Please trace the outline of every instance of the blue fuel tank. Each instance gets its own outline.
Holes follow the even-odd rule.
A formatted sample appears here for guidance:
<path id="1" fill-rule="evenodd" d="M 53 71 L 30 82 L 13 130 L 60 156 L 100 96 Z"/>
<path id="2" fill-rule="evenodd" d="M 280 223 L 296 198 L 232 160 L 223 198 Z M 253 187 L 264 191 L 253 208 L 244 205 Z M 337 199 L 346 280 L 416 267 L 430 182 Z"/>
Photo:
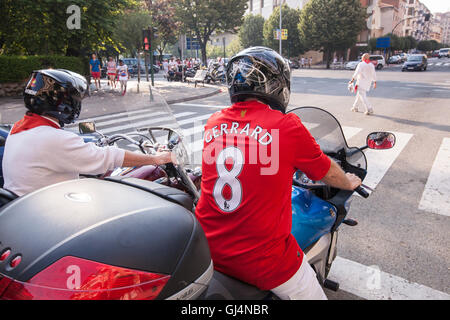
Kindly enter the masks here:
<path id="1" fill-rule="evenodd" d="M 336 220 L 336 215 L 337 211 L 335 207 L 329 203 L 317 197 L 310 191 L 294 186 L 292 190 L 292 233 L 303 250 L 312 244 L 325 234 L 329 233 Z"/>

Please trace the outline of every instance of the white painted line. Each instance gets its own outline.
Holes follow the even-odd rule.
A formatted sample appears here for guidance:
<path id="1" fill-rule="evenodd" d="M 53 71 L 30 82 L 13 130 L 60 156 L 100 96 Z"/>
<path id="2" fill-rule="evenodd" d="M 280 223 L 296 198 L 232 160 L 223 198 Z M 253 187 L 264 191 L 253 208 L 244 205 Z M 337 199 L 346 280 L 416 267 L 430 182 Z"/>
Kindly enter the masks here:
<path id="1" fill-rule="evenodd" d="M 368 168 L 367 169 L 368 173 L 363 183 L 374 190 L 396 159 L 400 154 L 409 142 L 413 135 L 407 133 L 393 132 L 396 137 L 396 144 L 393 149 L 387 150 L 375 150 L 367 149 L 365 152 L 368 164 Z"/>
<path id="2" fill-rule="evenodd" d="M 444 66 L 450 66 L 450 63 L 445 63 Z"/>
<path id="3" fill-rule="evenodd" d="M 352 137 L 357 135 L 358 133 L 362 131 L 362 128 L 348 127 L 344 127 L 346 126 L 342 127 L 344 134 L 345 137 L 347 141 L 351 139 Z"/>
<path id="4" fill-rule="evenodd" d="M 394 275 L 381 271 L 377 266 L 366 266 L 356 262 L 342 258 L 338 256 L 333 263 L 328 278 L 339 283 L 342 290 L 368 300 L 450 300 L 450 295 L 444 292 L 439 291 L 423 285 L 415 283 Z"/>
<path id="5" fill-rule="evenodd" d="M 99 121 L 107 119 L 107 120 L 115 118 L 120 118 L 120 117 L 132 115 L 144 113 L 149 113 L 152 111 L 149 109 L 140 109 L 138 110 L 126 112 L 116 113 L 108 115 L 99 116 L 97 117 L 93 117 L 85 119 L 81 119 L 80 121 L 84 122 L 95 121 Z"/>
<path id="6" fill-rule="evenodd" d="M 441 215 L 450 216 L 450 138 L 444 138 L 441 146 L 434 162 L 419 205 L 419 209 Z"/>
<path id="7" fill-rule="evenodd" d="M 141 121 L 127 124 L 110 128 L 100 130 L 102 133 L 106 135 L 111 133 L 125 130 L 130 129 L 134 129 L 150 125 L 155 125 L 153 124 L 162 122 L 166 121 L 170 121 L 169 122 L 173 120 L 173 117 L 169 116 L 165 117 L 161 117 L 153 119 L 148 119 L 144 121 Z M 126 118 L 124 118 L 122 122 L 126 122 Z M 182 115 L 185 116 L 185 114 L 179 114 L 180 117 Z M 98 126 L 101 127 L 101 125 Z"/>
<path id="8" fill-rule="evenodd" d="M 182 103 L 177 103 L 172 105 L 179 106 L 189 106 L 194 107 L 209 108 L 213 108 L 222 109 L 230 107 L 229 105 L 227 106 L 210 105 L 202 104 L 183 103 Z"/>
<path id="9" fill-rule="evenodd" d="M 165 115 L 167 114 L 163 112 L 158 112 L 154 113 L 148 112 L 147 114 L 143 115 L 132 116 L 128 116 L 126 115 L 121 118 L 107 121 L 104 121 L 96 123 L 97 127 L 106 127 L 106 126 L 115 124 L 123 122 L 127 122 L 137 120 L 141 120 L 147 118 L 154 118 L 158 116 Z M 195 113 L 190 113 L 193 114 Z"/>
<path id="10" fill-rule="evenodd" d="M 440 66 L 444 63 L 441 62 L 439 62 L 434 65 L 436 66 Z"/>

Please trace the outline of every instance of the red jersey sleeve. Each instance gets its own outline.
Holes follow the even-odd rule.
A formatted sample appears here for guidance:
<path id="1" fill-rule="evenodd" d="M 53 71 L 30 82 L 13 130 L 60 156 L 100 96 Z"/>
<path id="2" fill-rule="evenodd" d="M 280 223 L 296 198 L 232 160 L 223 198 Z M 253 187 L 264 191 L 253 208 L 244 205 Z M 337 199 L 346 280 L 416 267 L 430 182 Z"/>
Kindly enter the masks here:
<path id="1" fill-rule="evenodd" d="M 294 167 L 302 171 L 311 179 L 317 181 L 323 179 L 328 172 L 331 166 L 331 159 L 326 155 L 322 151 L 314 138 L 301 122 L 301 121 L 297 115 L 291 113 L 287 115 L 290 135 L 292 139 L 291 145 L 293 149 L 293 163 Z"/>

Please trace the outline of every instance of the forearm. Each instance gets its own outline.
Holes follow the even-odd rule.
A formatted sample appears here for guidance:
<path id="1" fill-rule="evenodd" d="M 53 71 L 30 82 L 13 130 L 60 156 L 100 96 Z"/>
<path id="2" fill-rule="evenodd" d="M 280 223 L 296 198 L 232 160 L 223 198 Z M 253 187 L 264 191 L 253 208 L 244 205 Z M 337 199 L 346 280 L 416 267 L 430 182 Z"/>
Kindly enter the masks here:
<path id="1" fill-rule="evenodd" d="M 124 160 L 122 166 L 123 167 L 136 167 L 148 165 L 160 165 L 166 163 L 166 162 L 161 161 L 161 158 L 156 156 L 144 154 L 136 153 L 128 151 L 125 152 Z"/>
<path id="2" fill-rule="evenodd" d="M 342 169 L 335 161 L 331 160 L 331 164 L 330 168 L 328 172 L 322 180 L 325 184 L 329 185 L 336 188 L 346 190 L 353 190 L 351 182 L 348 178 L 344 171 Z"/>

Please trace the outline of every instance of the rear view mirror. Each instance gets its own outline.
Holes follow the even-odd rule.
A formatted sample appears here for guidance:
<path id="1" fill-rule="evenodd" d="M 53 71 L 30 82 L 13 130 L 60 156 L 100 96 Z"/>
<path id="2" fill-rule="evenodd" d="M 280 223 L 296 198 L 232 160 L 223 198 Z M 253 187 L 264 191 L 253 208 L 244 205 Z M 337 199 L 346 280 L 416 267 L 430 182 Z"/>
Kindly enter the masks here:
<path id="1" fill-rule="evenodd" d="M 396 138 L 394 134 L 387 132 L 375 132 L 370 134 L 369 134 L 367 138 L 367 144 L 368 148 L 378 150 L 385 150 L 390 149 L 394 147 L 396 142 Z"/>
<path id="2" fill-rule="evenodd" d="M 91 134 L 96 132 L 96 127 L 94 122 L 83 122 L 79 123 L 79 130 L 80 134 Z"/>

